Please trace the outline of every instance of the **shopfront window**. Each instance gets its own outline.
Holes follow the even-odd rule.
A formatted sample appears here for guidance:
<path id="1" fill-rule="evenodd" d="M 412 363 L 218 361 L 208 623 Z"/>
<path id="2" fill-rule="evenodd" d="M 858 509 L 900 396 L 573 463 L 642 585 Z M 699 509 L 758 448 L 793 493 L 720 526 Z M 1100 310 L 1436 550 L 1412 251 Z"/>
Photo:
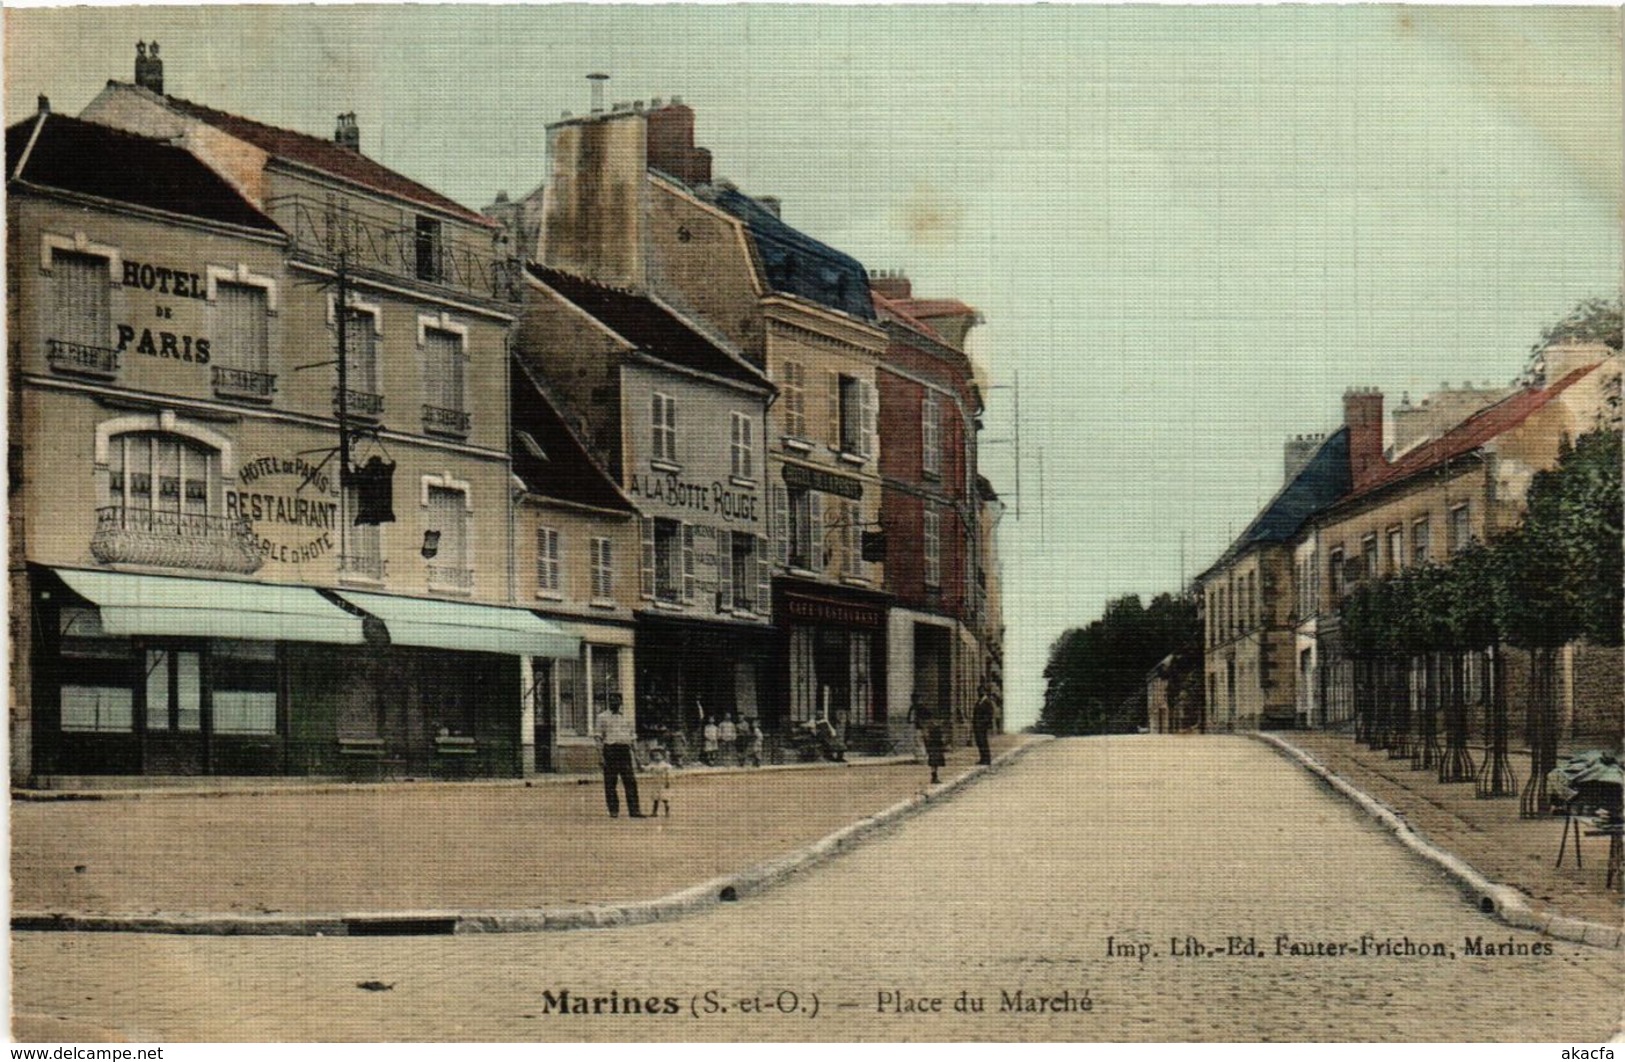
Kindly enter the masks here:
<path id="1" fill-rule="evenodd" d="M 113 733 L 130 733 L 134 727 L 133 693 L 130 681 L 130 649 L 127 640 L 106 635 L 101 626 L 98 613 L 93 609 L 63 608 L 59 618 L 64 682 L 60 690 L 61 730 L 66 731 Z"/>
<path id="2" fill-rule="evenodd" d="M 556 682 L 559 733 L 566 735 L 585 736 L 591 734 L 583 678 L 583 665 L 580 659 L 557 660 L 554 669 L 554 678 Z"/>
<path id="3" fill-rule="evenodd" d="M 211 676 L 212 732 L 223 735 L 274 735 L 277 731 L 277 682 L 276 649 L 274 643 L 218 638 L 211 646 Z"/>
<path id="4" fill-rule="evenodd" d="M 202 706 L 201 654 L 194 649 L 150 648 L 145 653 L 146 729 L 150 732 L 196 732 L 202 729 Z"/>
<path id="5" fill-rule="evenodd" d="M 593 719 L 608 711 L 612 704 L 623 704 L 620 682 L 619 661 L 619 651 L 614 647 L 588 644 L 585 649 L 590 661 L 591 691 Z"/>

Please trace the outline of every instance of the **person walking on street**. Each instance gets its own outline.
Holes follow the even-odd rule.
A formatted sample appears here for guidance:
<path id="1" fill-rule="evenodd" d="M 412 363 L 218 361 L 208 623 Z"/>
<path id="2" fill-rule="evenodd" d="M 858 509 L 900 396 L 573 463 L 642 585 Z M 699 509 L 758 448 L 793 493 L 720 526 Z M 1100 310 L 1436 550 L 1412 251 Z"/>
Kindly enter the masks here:
<path id="1" fill-rule="evenodd" d="M 910 712 L 924 745 L 926 754 L 925 759 L 931 771 L 931 784 L 939 783 L 939 769 L 945 765 L 946 747 L 947 738 L 943 730 L 942 722 L 937 713 L 924 703 L 916 694 Z"/>
<path id="2" fill-rule="evenodd" d="M 708 766 L 714 766 L 717 762 L 720 738 L 719 729 L 715 720 L 709 717 L 705 717 L 702 733 L 702 761 Z"/>
<path id="3" fill-rule="evenodd" d="M 992 698 L 986 680 L 979 685 L 978 696 L 972 715 L 972 725 L 979 756 L 978 765 L 990 765 L 992 761 L 989 742 L 989 734 L 992 728 L 994 712 Z"/>
<path id="4" fill-rule="evenodd" d="M 731 760 L 735 753 L 737 746 L 737 728 L 732 716 L 728 714 L 723 717 L 717 728 L 719 745 L 721 752 L 721 762 L 725 763 Z"/>
<path id="5" fill-rule="evenodd" d="M 607 712 L 599 716 L 596 726 L 596 737 L 601 753 L 606 804 L 610 817 L 618 817 L 620 808 L 616 783 L 623 783 L 630 817 L 642 818 L 636 781 L 633 749 L 636 736 L 634 725 L 622 712 L 619 696 L 611 695 Z"/>
<path id="6" fill-rule="evenodd" d="M 906 721 L 912 725 L 915 750 L 915 762 L 922 763 L 926 762 L 925 733 L 929 717 L 929 711 L 924 709 L 919 692 L 915 691 L 911 695 Z"/>

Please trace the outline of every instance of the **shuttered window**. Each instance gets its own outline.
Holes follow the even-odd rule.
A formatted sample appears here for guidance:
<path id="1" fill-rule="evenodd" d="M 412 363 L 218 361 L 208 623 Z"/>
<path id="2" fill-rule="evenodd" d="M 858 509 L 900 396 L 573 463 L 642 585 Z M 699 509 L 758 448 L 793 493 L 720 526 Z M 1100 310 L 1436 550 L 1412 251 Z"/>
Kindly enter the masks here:
<path id="1" fill-rule="evenodd" d="M 923 540 L 924 584 L 930 587 L 941 587 L 941 513 L 935 506 L 927 503 L 923 513 Z"/>
<path id="2" fill-rule="evenodd" d="M 459 412 L 464 411 L 464 362 L 462 337 L 452 332 L 430 328 L 425 330 L 424 347 L 425 351 L 426 391 L 426 404 L 445 410 Z"/>
<path id="3" fill-rule="evenodd" d="M 731 472 L 733 476 L 745 479 L 754 477 L 754 456 L 753 417 L 733 411 L 730 415 L 731 427 Z"/>
<path id="4" fill-rule="evenodd" d="M 431 563 L 435 566 L 452 569 L 468 569 L 468 563 L 465 495 L 462 491 L 433 486 L 428 491 L 429 508 L 427 528 L 440 533 L 438 551 Z"/>
<path id="5" fill-rule="evenodd" d="M 349 390 L 369 394 L 379 394 L 376 318 L 373 313 L 352 307 L 346 311 L 346 381 Z"/>
<path id="6" fill-rule="evenodd" d="M 262 287 L 221 281 L 217 285 L 213 352 L 223 366 L 248 372 L 269 373 L 268 312 L 268 292 Z"/>
<path id="7" fill-rule="evenodd" d="M 940 404 L 936 394 L 928 390 L 923 394 L 921 406 L 922 473 L 933 476 L 940 475 L 941 469 L 941 439 Z"/>
<path id="8" fill-rule="evenodd" d="M 559 532 L 552 528 L 537 528 L 537 575 L 538 591 L 558 594 L 562 590 Z"/>
<path id="9" fill-rule="evenodd" d="M 108 259 L 100 256 L 52 250 L 53 330 L 51 337 L 63 342 L 106 349 L 111 345 L 110 272 Z"/>
<path id="10" fill-rule="evenodd" d="M 613 555 L 610 538 L 596 537 L 591 539 L 590 557 L 591 561 L 591 591 L 593 600 L 608 600 L 613 598 Z"/>
<path id="11" fill-rule="evenodd" d="M 801 438 L 806 437 L 805 403 L 806 369 L 802 363 L 788 360 L 783 363 L 782 398 L 782 407 L 785 420 L 784 431 L 787 436 Z"/>

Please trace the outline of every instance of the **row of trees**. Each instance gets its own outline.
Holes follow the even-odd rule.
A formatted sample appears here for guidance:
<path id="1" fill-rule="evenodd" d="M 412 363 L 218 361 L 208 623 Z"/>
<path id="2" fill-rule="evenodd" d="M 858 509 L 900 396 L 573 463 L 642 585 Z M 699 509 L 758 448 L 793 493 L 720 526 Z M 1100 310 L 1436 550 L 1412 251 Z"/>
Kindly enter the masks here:
<path id="1" fill-rule="evenodd" d="M 1193 599 L 1164 593 L 1155 597 L 1147 608 L 1136 594 L 1109 601 L 1101 618 L 1084 627 L 1068 630 L 1052 645 L 1045 673 L 1045 699 L 1037 730 L 1058 735 L 1132 733 L 1146 722 L 1144 695 L 1147 673 L 1170 654 L 1196 657 L 1198 667 L 1174 667 L 1170 676 L 1170 700 L 1178 704 L 1201 695 L 1200 666 L 1201 624 Z"/>
<path id="2" fill-rule="evenodd" d="M 1621 440 L 1617 428 L 1601 428 L 1564 447 L 1556 467 L 1536 474 L 1527 495 L 1528 515 L 1522 526 L 1486 545 L 1475 546 L 1455 556 L 1448 566 L 1424 566 L 1360 585 L 1341 605 L 1345 649 L 1356 665 L 1356 737 L 1364 742 L 1410 757 L 1419 769 L 1437 768 L 1442 781 L 1476 780 L 1481 796 L 1511 795 L 1517 786 L 1507 759 L 1506 646 L 1527 650 L 1531 665 L 1525 732 L 1532 755 L 1531 775 L 1523 791 L 1523 813 L 1540 814 L 1545 774 L 1555 767 L 1558 730 L 1556 662 L 1559 649 L 1580 637 L 1604 646 L 1620 646 L 1625 622 L 1625 572 L 1622 568 Z M 1468 751 L 1464 663 L 1469 653 L 1484 653 L 1489 661 L 1486 762 L 1476 767 Z M 1419 718 L 1411 719 L 1410 676 L 1417 678 Z M 1441 715 L 1445 744 L 1437 744 Z"/>

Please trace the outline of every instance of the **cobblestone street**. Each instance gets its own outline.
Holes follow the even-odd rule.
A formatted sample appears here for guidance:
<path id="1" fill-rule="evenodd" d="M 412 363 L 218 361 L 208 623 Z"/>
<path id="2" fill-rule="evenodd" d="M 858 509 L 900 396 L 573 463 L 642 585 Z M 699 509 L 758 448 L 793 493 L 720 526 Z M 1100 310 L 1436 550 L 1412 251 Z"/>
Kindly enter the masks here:
<path id="1" fill-rule="evenodd" d="M 584 932 L 419 938 L 239 938 L 50 933 L 12 935 L 14 1032 L 22 1040 L 849 1039 L 906 1040 L 1606 1040 L 1620 1029 L 1623 956 L 1510 929 L 1473 911 L 1448 882 L 1275 752 L 1243 737 L 1188 740 L 1145 736 L 1055 741 L 869 844 L 771 892 L 676 923 Z M 1525 954 L 1472 957 L 1468 942 L 1481 939 Z M 1292 944 L 1333 954 L 1290 954 Z"/>

